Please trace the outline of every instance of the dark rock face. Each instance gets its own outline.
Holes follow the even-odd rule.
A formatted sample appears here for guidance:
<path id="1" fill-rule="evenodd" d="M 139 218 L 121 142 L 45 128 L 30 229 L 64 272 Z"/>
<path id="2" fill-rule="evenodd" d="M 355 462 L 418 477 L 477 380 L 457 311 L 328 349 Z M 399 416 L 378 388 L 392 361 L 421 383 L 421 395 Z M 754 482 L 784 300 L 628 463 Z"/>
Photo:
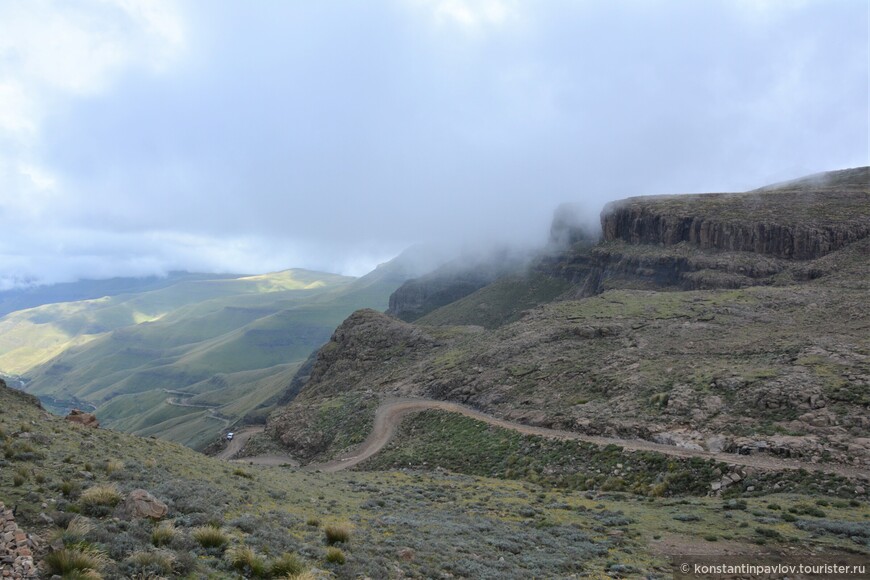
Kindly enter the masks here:
<path id="1" fill-rule="evenodd" d="M 814 227 L 801 224 L 768 222 L 727 221 L 705 216 L 688 216 L 660 214 L 654 207 L 646 206 L 641 202 L 628 202 L 609 206 L 602 218 L 605 241 L 621 240 L 634 244 L 660 244 L 671 246 L 685 241 L 706 250 L 743 251 L 779 257 L 804 260 L 817 258 L 837 250 L 850 243 L 870 235 L 870 224 L 848 224 Z"/>
<path id="2" fill-rule="evenodd" d="M 747 252 L 787 259 L 804 260 L 816 259 L 870 235 L 870 171 L 867 167 L 841 171 L 740 194 L 702 194 L 632 198 L 608 204 L 602 214 L 602 228 L 605 241 L 622 241 L 632 244 L 648 244 L 671 246 L 684 242 L 705 250 Z"/>

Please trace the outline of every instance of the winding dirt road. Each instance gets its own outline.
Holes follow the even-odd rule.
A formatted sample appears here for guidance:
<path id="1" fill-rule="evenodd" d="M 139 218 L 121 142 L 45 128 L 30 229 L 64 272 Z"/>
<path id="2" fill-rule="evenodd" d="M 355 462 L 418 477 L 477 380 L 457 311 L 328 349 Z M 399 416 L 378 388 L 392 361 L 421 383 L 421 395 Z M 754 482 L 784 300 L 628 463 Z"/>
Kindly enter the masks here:
<path id="1" fill-rule="evenodd" d="M 846 466 L 818 464 L 769 456 L 746 456 L 729 453 L 718 453 L 688 449 L 641 440 L 631 440 L 584 435 L 572 432 L 536 427 L 503 420 L 456 403 L 424 399 L 397 399 L 386 401 L 378 407 L 372 432 L 358 448 L 329 462 L 311 465 L 306 468 L 329 473 L 340 471 L 355 466 L 378 452 L 391 440 L 403 418 L 410 414 L 425 410 L 435 409 L 457 413 L 489 424 L 529 435 L 535 435 L 552 439 L 581 441 L 603 446 L 613 444 L 628 450 L 650 451 L 678 457 L 711 459 L 728 464 L 768 470 L 804 469 L 841 475 L 852 478 L 870 479 L 870 471 Z"/>
<path id="2" fill-rule="evenodd" d="M 227 461 L 260 465 L 271 465 L 276 466 L 285 465 L 298 466 L 298 462 L 288 455 L 275 454 L 236 458 L 235 457 L 242 449 L 250 438 L 254 435 L 264 431 L 264 426 L 252 426 L 240 430 L 234 433 L 234 437 L 228 444 L 226 448 L 214 456 L 215 458 Z"/>
<path id="3" fill-rule="evenodd" d="M 255 426 L 242 429 L 234 433 L 234 437 L 228 444 L 226 448 L 214 456 L 216 459 L 229 460 L 239 453 L 253 434 L 264 432 L 264 426 Z"/>

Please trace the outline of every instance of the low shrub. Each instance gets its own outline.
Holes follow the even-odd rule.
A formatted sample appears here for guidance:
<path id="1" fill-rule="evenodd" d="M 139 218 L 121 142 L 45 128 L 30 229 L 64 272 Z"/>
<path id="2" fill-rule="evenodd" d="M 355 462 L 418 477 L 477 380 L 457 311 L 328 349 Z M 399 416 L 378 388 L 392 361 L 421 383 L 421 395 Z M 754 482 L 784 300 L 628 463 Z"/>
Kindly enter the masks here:
<path id="1" fill-rule="evenodd" d="M 142 551 L 134 552 L 125 562 L 125 567 L 131 572 L 137 573 L 144 577 L 153 577 L 157 575 L 165 577 L 173 575 L 176 559 L 174 553 L 166 550 L 157 550 L 155 551 Z"/>

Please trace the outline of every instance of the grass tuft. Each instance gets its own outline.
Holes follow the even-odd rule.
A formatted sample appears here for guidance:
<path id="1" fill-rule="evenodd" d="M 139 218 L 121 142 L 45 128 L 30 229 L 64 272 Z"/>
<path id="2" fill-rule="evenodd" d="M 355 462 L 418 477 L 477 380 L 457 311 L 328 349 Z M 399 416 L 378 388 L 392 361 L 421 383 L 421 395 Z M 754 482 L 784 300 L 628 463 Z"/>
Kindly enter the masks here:
<path id="1" fill-rule="evenodd" d="M 295 576 L 301 574 L 304 570 L 304 565 L 297 555 L 289 553 L 285 553 L 270 563 L 270 573 L 275 577 Z"/>
<path id="2" fill-rule="evenodd" d="M 216 526 L 208 525 L 196 528 L 192 532 L 192 536 L 203 548 L 222 548 L 229 543 L 229 538 L 226 533 Z"/>
<path id="3" fill-rule="evenodd" d="M 100 572 L 110 561 L 104 552 L 85 546 L 77 546 L 75 547 L 68 547 L 48 553 L 43 559 L 43 563 L 49 575 L 59 575 L 66 578 L 76 575 L 81 578 L 84 573 L 89 578 L 100 578 Z"/>
<path id="4" fill-rule="evenodd" d="M 331 545 L 326 551 L 326 555 L 325 557 L 326 561 L 330 563 L 342 565 L 345 563 L 346 559 L 344 552 L 340 549 Z"/>
<path id="5" fill-rule="evenodd" d="M 267 576 L 267 568 L 264 560 L 253 551 L 253 549 L 247 546 L 234 546 L 227 550 L 225 557 L 232 567 L 244 575 L 262 578 Z"/>
<path id="6" fill-rule="evenodd" d="M 151 539 L 152 544 L 157 547 L 164 546 L 170 543 L 177 535 L 177 531 L 175 528 L 173 522 L 163 522 L 152 530 Z"/>
<path id="7" fill-rule="evenodd" d="M 324 531 L 327 544 L 331 546 L 338 543 L 346 543 L 350 540 L 351 531 L 349 526 L 344 524 L 336 524 L 332 525 L 329 525 L 324 528 Z"/>

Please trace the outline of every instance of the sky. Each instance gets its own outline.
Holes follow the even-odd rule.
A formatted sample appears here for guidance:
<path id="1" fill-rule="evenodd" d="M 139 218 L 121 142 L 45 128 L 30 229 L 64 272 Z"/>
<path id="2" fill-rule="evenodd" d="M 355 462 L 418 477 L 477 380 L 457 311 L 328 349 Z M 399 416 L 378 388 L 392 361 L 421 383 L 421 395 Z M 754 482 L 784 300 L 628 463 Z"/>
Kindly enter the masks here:
<path id="1" fill-rule="evenodd" d="M 580 203 L 594 221 L 606 201 L 634 195 L 745 190 L 811 173 L 870 164 L 870 32 L 869 0 L 600 1 L 596 0 L 410 0 L 336 1 L 0 0 L 0 289 L 26 284 L 163 273 L 172 270 L 254 273 L 299 267 L 359 275 L 415 243 L 538 245 L 545 243 L 554 208 L 562 202 Z"/>

